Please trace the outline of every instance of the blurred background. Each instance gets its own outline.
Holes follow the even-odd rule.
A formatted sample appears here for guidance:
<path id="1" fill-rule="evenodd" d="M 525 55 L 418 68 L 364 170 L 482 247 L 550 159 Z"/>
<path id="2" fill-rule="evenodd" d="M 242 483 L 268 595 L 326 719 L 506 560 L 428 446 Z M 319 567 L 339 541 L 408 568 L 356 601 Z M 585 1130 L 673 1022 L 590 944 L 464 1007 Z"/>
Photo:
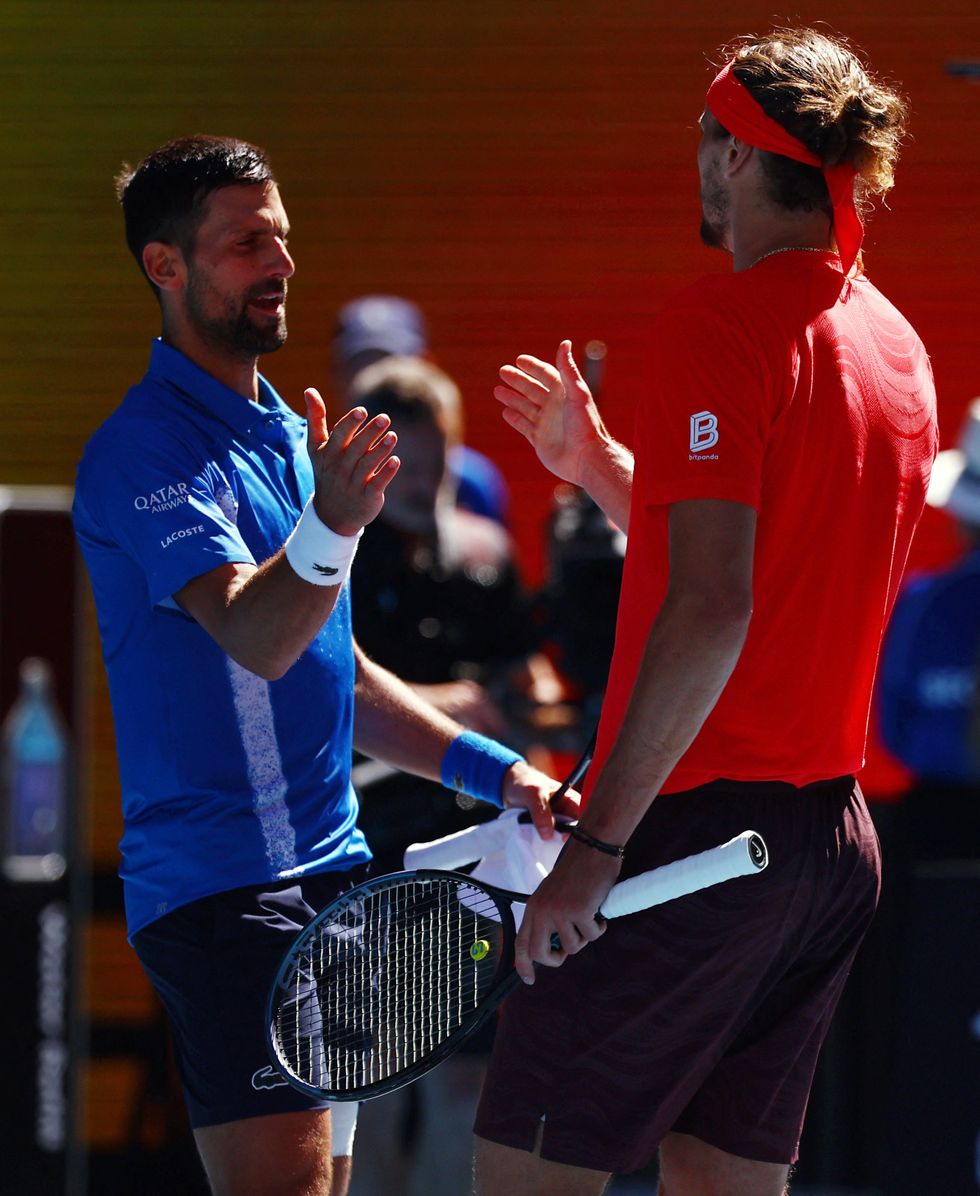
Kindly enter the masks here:
<path id="1" fill-rule="evenodd" d="M 172 0 L 0 1 L 0 161 L 5 227 L 0 314 L 0 720 L 24 699 L 23 659 L 38 656 L 51 665 L 48 733 L 66 785 L 67 865 L 62 875 L 3 873 L 0 910 L 7 979 L 6 1088 L 16 1105 L 4 1126 L 0 1192 L 197 1192 L 199 1180 L 154 1000 L 125 938 L 116 868 L 119 804 L 111 719 L 86 579 L 77 569 L 66 509 L 83 443 L 144 371 L 159 312 L 126 250 L 111 181 L 118 170 L 166 140 L 197 131 L 238 136 L 268 149 L 292 225 L 288 344 L 261 369 L 298 410 L 307 385 L 330 391 L 329 341 L 337 309 L 365 292 L 407 296 L 426 313 L 431 357 L 459 383 L 465 405 L 465 440 L 500 466 L 510 491 L 508 521 L 527 588 L 545 588 L 553 568 L 548 529 L 562 498 L 525 443 L 504 425 L 491 393 L 498 367 L 524 351 L 551 359 L 560 339 L 601 343 L 603 412 L 614 434 L 630 442 L 633 403 L 648 377 L 645 333 L 652 315 L 674 290 L 702 272 L 728 267 L 698 243 L 697 122 L 720 44 L 781 22 L 823 23 L 850 38 L 911 97 L 911 134 L 888 207 L 868 225 L 866 271 L 915 325 L 930 352 L 939 391 L 942 444 L 953 444 L 980 381 L 977 341 L 980 192 L 980 11 L 975 0 L 820 0 L 777 12 L 761 0 L 673 5 L 640 0 L 498 0 L 492 7 L 451 0 Z M 800 1187 L 887 1194 L 976 1192 L 976 945 L 976 866 L 922 869 L 883 909 L 881 927 L 865 948 L 820 1069 L 800 1170 Z M 863 782 L 885 842 L 902 859 L 901 801 L 914 779 L 873 735 Z M 914 569 L 940 569 L 961 551 L 954 524 L 943 512 L 927 510 L 912 552 Z"/>

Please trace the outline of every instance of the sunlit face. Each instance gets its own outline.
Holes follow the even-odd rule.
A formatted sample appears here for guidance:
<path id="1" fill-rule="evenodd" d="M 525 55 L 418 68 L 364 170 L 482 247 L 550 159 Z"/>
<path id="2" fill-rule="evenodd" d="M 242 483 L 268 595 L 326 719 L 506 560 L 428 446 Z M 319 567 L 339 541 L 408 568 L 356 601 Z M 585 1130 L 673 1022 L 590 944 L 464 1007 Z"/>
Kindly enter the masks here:
<path id="1" fill-rule="evenodd" d="M 699 121 L 701 133 L 697 156 L 700 184 L 700 195 L 702 211 L 700 236 L 703 243 L 710 248 L 727 248 L 730 213 L 729 197 L 722 178 L 721 165 L 726 139 L 717 135 L 720 127 L 712 114 L 705 109 Z"/>
<path id="2" fill-rule="evenodd" d="M 215 349 L 244 359 L 278 350 L 286 340 L 285 303 L 288 279 L 294 272 L 294 263 L 287 249 L 288 221 L 276 186 L 271 184 L 232 185 L 215 191 L 208 197 L 206 214 L 197 231 L 194 248 L 187 261 L 187 276 L 184 296 L 186 315 L 201 338 Z"/>
<path id="3" fill-rule="evenodd" d="M 447 477 L 447 439 L 445 433 L 434 421 L 420 419 L 394 422 L 398 437 L 397 453 L 402 463 L 399 472 L 386 489 L 381 519 L 402 531 L 420 535 L 430 534 L 435 528 L 440 496 Z"/>

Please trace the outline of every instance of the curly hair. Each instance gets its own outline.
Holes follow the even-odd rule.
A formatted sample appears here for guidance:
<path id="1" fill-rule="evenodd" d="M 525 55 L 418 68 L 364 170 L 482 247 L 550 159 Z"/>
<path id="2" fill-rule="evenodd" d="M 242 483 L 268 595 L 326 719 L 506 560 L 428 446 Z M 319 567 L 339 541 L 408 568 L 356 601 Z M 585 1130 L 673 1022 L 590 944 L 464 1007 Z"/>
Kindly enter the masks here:
<path id="1" fill-rule="evenodd" d="M 763 38 L 740 37 L 725 48 L 726 61 L 734 59 L 733 72 L 766 112 L 829 167 L 847 162 L 857 169 L 856 200 L 866 212 L 873 197 L 882 196 L 893 186 L 895 165 L 906 130 L 907 103 L 891 85 L 874 76 L 845 38 L 832 38 L 811 28 L 777 28 Z M 775 200 L 786 208 L 829 209 L 829 199 L 821 171 L 778 155 L 763 154 L 763 164 Z"/>

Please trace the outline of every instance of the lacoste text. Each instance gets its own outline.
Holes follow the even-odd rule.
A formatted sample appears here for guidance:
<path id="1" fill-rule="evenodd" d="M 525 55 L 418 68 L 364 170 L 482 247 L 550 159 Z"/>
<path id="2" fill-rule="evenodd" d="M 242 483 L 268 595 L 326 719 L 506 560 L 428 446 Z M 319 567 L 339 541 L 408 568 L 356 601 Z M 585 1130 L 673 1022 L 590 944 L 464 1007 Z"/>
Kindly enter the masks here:
<path id="1" fill-rule="evenodd" d="M 166 548 L 176 541 L 198 534 L 202 533 L 206 530 L 202 524 L 195 527 L 180 529 L 160 541 L 161 547 Z"/>

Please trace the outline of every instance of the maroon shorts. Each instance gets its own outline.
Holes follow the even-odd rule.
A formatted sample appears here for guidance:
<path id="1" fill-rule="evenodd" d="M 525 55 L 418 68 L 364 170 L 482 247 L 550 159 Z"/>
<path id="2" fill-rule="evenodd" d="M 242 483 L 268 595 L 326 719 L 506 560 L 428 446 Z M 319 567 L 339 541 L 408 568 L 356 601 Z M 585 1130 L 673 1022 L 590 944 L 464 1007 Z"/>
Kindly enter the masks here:
<path id="1" fill-rule="evenodd" d="M 535 985 L 517 989 L 503 1007 L 475 1128 L 482 1138 L 530 1152 L 542 1127 L 541 1157 L 568 1165 L 625 1173 L 648 1165 L 668 1130 L 691 1134 L 731 1154 L 772 1163 L 794 1163 L 816 1060 L 855 954 L 873 915 L 879 887 L 879 844 L 859 787 L 850 776 L 800 789 L 784 784 L 713 783 L 688 792 L 659 796 L 629 842 L 622 878 L 703 850 L 750 828 L 763 834 L 769 849 L 768 869 L 611 923 L 603 936 L 557 969 L 538 969 Z"/>

